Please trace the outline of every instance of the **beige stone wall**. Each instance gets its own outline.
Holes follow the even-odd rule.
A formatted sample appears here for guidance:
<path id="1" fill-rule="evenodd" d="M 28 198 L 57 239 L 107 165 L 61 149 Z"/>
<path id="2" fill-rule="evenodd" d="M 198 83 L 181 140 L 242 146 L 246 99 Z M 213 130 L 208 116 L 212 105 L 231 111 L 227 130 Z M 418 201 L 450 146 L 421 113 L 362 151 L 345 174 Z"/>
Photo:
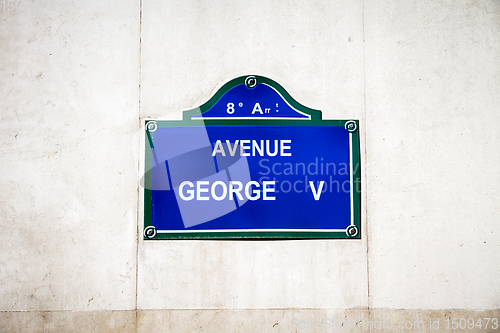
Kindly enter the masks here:
<path id="1" fill-rule="evenodd" d="M 1 332 L 327 332 L 341 329 L 333 326 L 340 322 L 344 331 L 426 332 L 451 331 L 453 317 L 469 332 L 495 332 L 493 320 L 485 327 L 486 318 L 500 318 L 500 46 L 500 3 L 495 0 L 473 1 L 360 0 L 324 1 L 56 1 L 5 0 L 0 6 L 0 322 Z M 181 111 L 202 104 L 228 80 L 243 74 L 265 75 L 280 83 L 300 103 L 323 111 L 323 119 L 360 119 L 362 139 L 363 237 L 360 241 L 323 240 L 256 242 L 220 241 L 142 241 L 142 193 L 138 183 L 143 170 L 143 119 L 181 119 Z"/>
<path id="2" fill-rule="evenodd" d="M 500 317 L 500 310 L 465 310 L 461 309 L 447 310 L 398 309 L 381 308 L 369 310 L 365 308 L 337 309 L 243 309 L 239 310 L 209 309 L 188 310 L 190 309 L 162 310 L 52 311 L 0 312 L 0 331 L 5 332 L 142 332 L 146 333 L 167 332 L 271 332 L 275 333 L 284 332 L 423 332 L 498 332 L 500 324 L 492 319 Z"/>

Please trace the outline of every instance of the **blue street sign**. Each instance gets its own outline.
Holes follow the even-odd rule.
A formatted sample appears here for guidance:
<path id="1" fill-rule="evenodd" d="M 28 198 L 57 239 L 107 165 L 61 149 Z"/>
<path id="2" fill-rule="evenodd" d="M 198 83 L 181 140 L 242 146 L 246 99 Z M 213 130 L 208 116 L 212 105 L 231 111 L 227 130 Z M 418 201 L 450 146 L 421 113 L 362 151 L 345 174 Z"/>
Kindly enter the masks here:
<path id="1" fill-rule="evenodd" d="M 184 121 L 146 121 L 146 173 L 143 179 L 145 201 L 144 239 L 257 238 L 360 238 L 360 176 L 358 120 L 321 120 L 321 112 L 304 107 L 291 98 L 281 86 L 268 78 L 257 76 L 236 78 L 221 88 L 211 100 L 198 108 L 184 112 Z"/>

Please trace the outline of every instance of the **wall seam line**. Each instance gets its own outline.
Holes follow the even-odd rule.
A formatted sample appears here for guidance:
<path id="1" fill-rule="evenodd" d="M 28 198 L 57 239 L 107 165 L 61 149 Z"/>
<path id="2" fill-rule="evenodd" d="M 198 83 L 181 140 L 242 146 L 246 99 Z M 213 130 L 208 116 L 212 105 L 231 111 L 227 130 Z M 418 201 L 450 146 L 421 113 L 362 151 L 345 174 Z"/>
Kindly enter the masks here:
<path id="1" fill-rule="evenodd" d="M 365 214 L 366 246 L 367 289 L 367 302 L 368 320 L 370 320 L 371 315 L 370 280 L 370 269 L 369 265 L 370 261 L 369 256 L 369 240 L 368 213 L 368 192 L 367 169 L 367 148 L 366 150 L 367 142 L 367 117 L 366 96 L 367 92 L 366 77 L 366 51 L 365 28 L 365 6 L 366 0 L 363 0 L 362 7 L 363 36 L 363 86 L 364 108 L 363 113 L 365 125 L 364 123 L 364 163 L 365 193 L 364 197 L 365 201 L 365 208 L 364 212 Z M 367 329 L 371 332 L 370 328 Z"/>
<path id="2" fill-rule="evenodd" d="M 139 178 L 140 177 L 139 173 L 141 169 L 140 165 L 141 161 L 140 155 L 141 149 L 140 145 L 141 121 L 142 108 L 141 104 L 142 92 L 142 28 L 143 1 L 139 0 L 139 78 L 138 76 L 139 83 L 138 88 L 139 92 L 138 105 L 138 123 L 139 143 L 138 152 L 139 154 L 137 168 Z M 141 201 L 139 197 L 140 195 L 140 182 L 138 182 L 137 189 L 137 216 L 136 223 L 137 221 L 136 230 L 136 260 L 135 264 L 136 268 L 135 285 L 135 332 L 138 333 L 138 273 L 139 269 L 138 265 L 139 261 L 139 247 L 141 231 L 140 222 L 140 203 Z"/>

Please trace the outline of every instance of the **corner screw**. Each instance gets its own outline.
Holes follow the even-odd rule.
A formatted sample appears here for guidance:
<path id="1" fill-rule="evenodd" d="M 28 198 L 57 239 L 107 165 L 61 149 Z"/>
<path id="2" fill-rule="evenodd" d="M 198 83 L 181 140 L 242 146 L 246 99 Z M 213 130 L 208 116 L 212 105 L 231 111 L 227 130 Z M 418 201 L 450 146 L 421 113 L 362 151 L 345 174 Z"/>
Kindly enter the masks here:
<path id="1" fill-rule="evenodd" d="M 352 133 L 356 131 L 357 129 L 357 125 L 355 121 L 354 120 L 350 120 L 345 123 L 345 128 L 348 132 Z"/>
<path id="2" fill-rule="evenodd" d="M 245 84 L 247 88 L 252 89 L 256 87 L 258 83 L 257 79 L 253 76 L 248 76 L 245 80 Z"/>
<path id="3" fill-rule="evenodd" d="M 156 228 L 153 226 L 149 226 L 145 228 L 144 233 L 145 238 L 152 239 L 154 239 L 157 233 Z"/>
<path id="4" fill-rule="evenodd" d="M 346 232 L 347 236 L 352 237 L 350 238 L 357 236 L 358 234 L 358 228 L 355 226 L 352 225 L 350 226 L 346 229 Z"/>
<path id="5" fill-rule="evenodd" d="M 146 124 L 146 130 L 150 132 L 153 132 L 157 130 L 158 126 L 156 122 L 155 121 L 151 121 Z"/>

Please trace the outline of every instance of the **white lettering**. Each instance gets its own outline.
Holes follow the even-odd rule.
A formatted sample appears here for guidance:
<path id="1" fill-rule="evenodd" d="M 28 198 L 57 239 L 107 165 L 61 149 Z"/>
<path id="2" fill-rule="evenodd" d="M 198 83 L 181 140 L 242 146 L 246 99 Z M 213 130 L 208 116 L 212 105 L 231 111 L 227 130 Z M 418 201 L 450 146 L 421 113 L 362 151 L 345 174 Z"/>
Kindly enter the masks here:
<path id="1" fill-rule="evenodd" d="M 268 197 L 267 194 L 269 192 L 275 192 L 275 187 L 274 189 L 275 183 L 275 181 L 264 181 L 263 184 L 263 200 L 274 200 L 277 198 L 273 197 Z M 270 188 L 266 187 L 269 185 L 271 185 L 274 187 Z"/>
<path id="2" fill-rule="evenodd" d="M 240 143 L 240 156 L 250 156 L 250 154 L 245 152 L 245 149 L 250 149 L 250 146 L 245 146 L 245 144 L 250 144 L 250 140 L 241 140 Z"/>
<path id="3" fill-rule="evenodd" d="M 226 184 L 222 181 L 217 181 L 215 182 L 214 182 L 211 188 L 211 194 L 214 199 L 218 201 L 224 200 L 227 194 L 227 189 Z M 221 185 L 222 187 L 222 194 L 221 196 L 217 196 L 215 192 L 215 189 L 217 185 Z"/>
<path id="4" fill-rule="evenodd" d="M 291 149 L 291 145 L 290 146 L 286 146 L 285 143 L 287 143 L 291 144 L 291 141 L 292 140 L 280 140 L 280 156 L 291 156 L 291 152 L 289 153 L 285 153 L 284 150 L 287 149 Z"/>
<path id="5" fill-rule="evenodd" d="M 233 200 L 233 194 L 236 194 L 239 200 L 243 200 L 243 198 L 240 192 L 241 192 L 243 186 L 241 182 L 239 181 L 230 181 L 229 192 L 229 200 Z M 233 185 L 237 185 L 238 187 L 236 190 Z"/>
<path id="6" fill-rule="evenodd" d="M 276 198 L 267 194 L 275 192 L 275 181 L 261 181 L 268 178 L 263 176 L 260 180 L 262 183 L 262 190 L 260 190 L 261 184 L 256 181 L 250 181 L 244 185 L 239 181 L 230 181 L 228 186 L 224 181 L 215 181 L 211 185 L 209 181 L 197 181 L 195 186 L 192 181 L 185 181 L 180 184 L 179 189 L 179 195 L 182 200 L 187 201 L 193 200 L 196 195 L 196 200 L 203 201 L 213 200 L 220 201 L 224 200 L 229 196 L 228 200 L 235 200 L 234 195 L 238 201 L 239 200 L 244 201 L 244 196 L 249 200 L 254 201 L 261 198 L 261 191 L 263 200 L 275 200 Z M 207 197 L 205 193 L 211 193 Z M 185 189 L 186 186 L 191 189 Z"/>
<path id="7" fill-rule="evenodd" d="M 320 181 L 319 187 L 317 191 L 316 192 L 315 186 L 313 181 L 309 181 L 310 186 L 315 200 L 319 200 L 322 193 L 322 189 L 324 184 L 324 181 Z"/>
<path id="8" fill-rule="evenodd" d="M 217 155 L 216 154 L 216 153 L 220 153 L 223 155 L 221 156 L 226 156 L 224 151 L 223 146 L 220 140 L 217 140 L 215 144 L 214 149 L 212 155 L 213 156 Z"/>
<path id="9" fill-rule="evenodd" d="M 235 156 L 239 145 L 239 156 L 263 156 L 267 155 L 272 157 L 277 156 L 292 156 L 291 149 L 292 149 L 291 144 L 292 140 L 250 140 L 247 139 L 243 140 L 237 140 L 233 143 L 226 139 L 227 148 L 230 156 Z M 217 140 L 214 145 L 212 156 L 216 156 L 218 153 L 225 157 L 226 155 L 225 150 L 221 140 Z M 317 168 L 317 160 L 315 166 L 314 162 L 309 164 Z"/>
<path id="10" fill-rule="evenodd" d="M 234 144 L 233 148 L 231 148 L 231 144 L 229 140 L 226 140 L 226 144 L 227 144 L 230 155 L 233 156 L 235 155 L 237 147 L 239 140 L 236 140 Z"/>
<path id="11" fill-rule="evenodd" d="M 198 181 L 197 184 L 197 199 L 198 201 L 202 201 L 209 200 L 209 197 L 203 197 L 202 198 L 201 193 L 207 192 L 208 194 L 208 188 L 202 188 L 201 186 L 205 185 L 209 185 L 209 181 Z"/>
<path id="12" fill-rule="evenodd" d="M 257 187 L 261 186 L 260 185 L 258 182 L 254 181 L 251 181 L 247 183 L 245 187 L 245 194 L 248 199 L 252 201 L 258 200 L 260 197 L 260 190 L 253 190 L 253 194 L 255 194 L 255 196 L 251 196 L 250 192 L 249 192 L 251 185 L 253 185 Z"/>
<path id="13" fill-rule="evenodd" d="M 259 103 L 256 103 L 253 109 L 252 114 L 252 115 L 256 112 L 260 112 L 258 113 L 263 114 L 262 109 Z"/>
<path id="14" fill-rule="evenodd" d="M 183 187 L 186 185 L 191 186 L 189 187 L 194 187 L 193 183 L 189 181 L 185 181 L 181 183 L 179 187 L 179 195 L 183 200 L 188 201 L 193 199 L 194 197 L 194 191 L 192 190 L 186 190 L 186 193 L 190 196 L 184 196 L 184 194 L 182 192 Z"/>
<path id="15" fill-rule="evenodd" d="M 256 149 L 260 156 L 264 156 L 264 141 L 262 140 L 260 140 L 260 147 L 258 144 L 256 140 L 251 140 L 253 141 L 252 144 L 252 156 L 256 156 L 255 151 Z"/>
<path id="16" fill-rule="evenodd" d="M 278 152 L 278 140 L 274 140 L 275 145 L 274 146 L 274 151 L 272 154 L 270 151 L 270 144 L 269 140 L 266 140 L 266 147 L 267 155 L 270 156 L 276 156 Z"/>

